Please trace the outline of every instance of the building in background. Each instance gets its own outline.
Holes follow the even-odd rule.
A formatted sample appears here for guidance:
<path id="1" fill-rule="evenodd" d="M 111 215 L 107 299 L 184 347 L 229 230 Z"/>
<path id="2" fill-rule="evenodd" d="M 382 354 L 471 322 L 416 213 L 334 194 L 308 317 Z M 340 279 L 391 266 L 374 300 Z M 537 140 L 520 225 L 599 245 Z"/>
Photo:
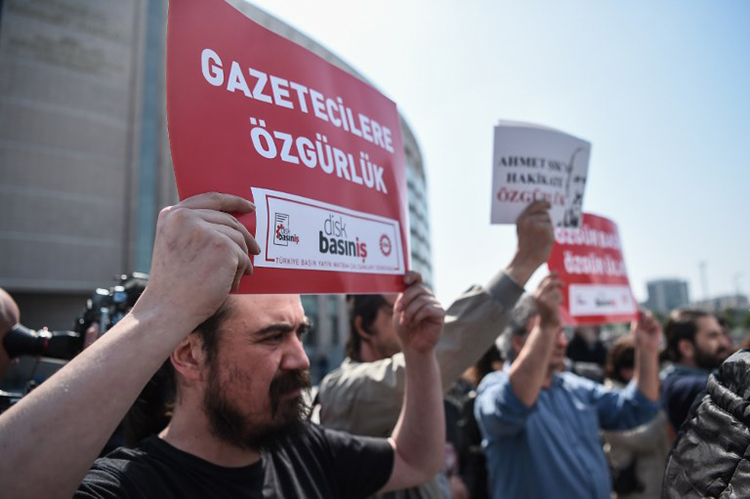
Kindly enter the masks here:
<path id="1" fill-rule="evenodd" d="M 94 288 L 111 286 L 117 274 L 149 270 L 156 216 L 161 208 L 177 201 L 170 156 L 166 122 L 164 74 L 167 2 L 163 0 L 0 0 L 0 214 L 0 286 L 12 293 L 21 308 L 23 323 L 33 328 L 68 329 Z M 430 284 L 432 280 L 430 236 L 425 170 L 414 134 L 402 118 L 409 197 L 411 262 Z M 316 327 L 306 344 L 312 361 L 314 376 L 341 361 L 348 328 L 345 300 L 343 296 L 307 296 L 302 300 Z M 241 0 L 232 0 L 233 5 L 260 24 L 293 41 L 361 79 L 366 80 L 341 59 L 305 35 Z"/>
<path id="2" fill-rule="evenodd" d="M 713 313 L 720 313 L 728 309 L 747 310 L 750 308 L 750 302 L 747 296 L 740 294 L 733 294 L 731 295 L 725 295 L 697 301 L 692 304 L 693 307 Z"/>
<path id="3" fill-rule="evenodd" d="M 148 272 L 155 221 L 159 208 L 177 199 L 170 164 L 164 105 L 164 22 L 167 3 L 141 0 L 5 0 L 0 3 L 0 214 L 0 285 L 12 292 L 22 309 L 23 320 L 33 327 L 70 328 L 75 315 L 95 287 L 112 285 L 114 275 L 135 270 Z"/>
<path id="4" fill-rule="evenodd" d="M 690 302 L 689 295 L 689 289 L 687 281 L 676 279 L 660 279 L 647 282 L 648 298 L 645 306 L 651 310 L 666 313 L 676 308 L 688 306 Z"/>

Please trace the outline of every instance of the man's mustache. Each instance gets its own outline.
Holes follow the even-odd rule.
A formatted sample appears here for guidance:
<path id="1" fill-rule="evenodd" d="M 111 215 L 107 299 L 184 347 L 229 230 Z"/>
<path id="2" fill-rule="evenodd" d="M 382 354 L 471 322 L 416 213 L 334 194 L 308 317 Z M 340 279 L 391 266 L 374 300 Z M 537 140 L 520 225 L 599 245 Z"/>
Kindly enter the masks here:
<path id="1" fill-rule="evenodd" d="M 312 385 L 308 371 L 298 370 L 293 370 L 284 372 L 276 376 L 272 381 L 269 388 L 272 412 L 272 416 L 275 417 L 280 401 L 281 396 L 292 391 L 300 389 L 309 389 Z"/>

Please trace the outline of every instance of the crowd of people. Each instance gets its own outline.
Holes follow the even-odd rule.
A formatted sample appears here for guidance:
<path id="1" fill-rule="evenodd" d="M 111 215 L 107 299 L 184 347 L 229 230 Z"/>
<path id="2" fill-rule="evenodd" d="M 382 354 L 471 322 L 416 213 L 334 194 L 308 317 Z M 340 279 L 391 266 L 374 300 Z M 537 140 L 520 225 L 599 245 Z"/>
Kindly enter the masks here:
<path id="1" fill-rule="evenodd" d="M 735 353 L 731 339 L 715 315 L 695 310 L 676 310 L 663 325 L 646 310 L 607 348 L 595 327 L 581 327 L 572 334 L 562 324 L 560 309 L 564 284 L 553 272 L 534 290 L 523 293 L 529 279 L 548 259 L 555 238 L 547 202 L 530 204 L 517 220 L 517 249 L 510 262 L 491 262 L 485 285 L 472 285 L 445 310 L 415 272 L 404 275 L 405 291 L 398 295 L 349 296 L 350 326 L 346 360 L 312 389 L 302 340 L 310 326 L 297 295 L 232 295 L 243 276 L 253 277 L 252 255 L 260 253 L 256 241 L 231 213 L 249 213 L 254 204 L 235 196 L 212 193 L 195 196 L 160 212 L 148 286 L 131 310 L 115 326 L 0 417 L 0 481 L 3 497 L 45 497 L 305 497 L 491 498 L 674 497 L 750 496 L 748 405 L 750 380 L 747 351 Z M 10 295 L 0 289 L 0 337 L 18 322 L 19 312 Z M 129 430 L 127 444 L 101 456 L 109 438 L 122 425 Z M 0 370 L 6 367 L 9 355 L 0 347 Z"/>

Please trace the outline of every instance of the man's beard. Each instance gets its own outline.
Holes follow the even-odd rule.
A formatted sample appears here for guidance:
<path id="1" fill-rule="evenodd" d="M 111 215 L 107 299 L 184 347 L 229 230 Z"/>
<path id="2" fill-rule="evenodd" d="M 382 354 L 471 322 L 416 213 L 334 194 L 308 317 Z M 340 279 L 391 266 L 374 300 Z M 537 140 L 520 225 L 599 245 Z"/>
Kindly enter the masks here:
<path id="1" fill-rule="evenodd" d="M 385 342 L 380 345 L 380 358 L 388 358 L 401 352 L 402 348 L 400 343 L 394 339 L 390 341 Z"/>
<path id="2" fill-rule="evenodd" d="M 219 377 L 217 366 L 211 365 L 208 374 L 208 384 L 204 399 L 204 409 L 208 417 L 211 430 L 216 437 L 239 448 L 258 451 L 271 449 L 282 439 L 300 431 L 310 412 L 310 408 L 301 395 L 293 398 L 288 397 L 282 400 L 282 396 L 294 390 L 311 388 L 309 372 L 298 370 L 283 372 L 272 380 L 269 390 L 270 404 L 271 408 L 270 421 L 264 422 L 252 422 L 244 415 L 234 401 L 225 396 Z"/>
<path id="3" fill-rule="evenodd" d="M 703 369 L 712 370 L 719 367 L 731 352 L 727 349 L 722 347 L 717 350 L 714 354 L 710 354 L 699 348 L 696 345 L 694 359 L 697 366 Z"/>

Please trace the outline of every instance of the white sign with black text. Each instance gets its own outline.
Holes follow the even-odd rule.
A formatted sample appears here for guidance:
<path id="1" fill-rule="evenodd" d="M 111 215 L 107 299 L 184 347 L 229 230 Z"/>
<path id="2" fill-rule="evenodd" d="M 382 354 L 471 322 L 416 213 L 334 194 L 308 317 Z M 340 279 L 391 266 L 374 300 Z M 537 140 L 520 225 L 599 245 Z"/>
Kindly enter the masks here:
<path id="1" fill-rule="evenodd" d="M 491 207 L 491 224 L 514 224 L 518 216 L 528 204 L 539 199 L 546 199 L 551 205 L 550 213 L 555 227 L 578 227 L 582 218 L 584 193 L 586 184 L 591 147 L 590 143 L 549 127 L 523 123 L 501 121 L 494 129 L 493 181 Z"/>

